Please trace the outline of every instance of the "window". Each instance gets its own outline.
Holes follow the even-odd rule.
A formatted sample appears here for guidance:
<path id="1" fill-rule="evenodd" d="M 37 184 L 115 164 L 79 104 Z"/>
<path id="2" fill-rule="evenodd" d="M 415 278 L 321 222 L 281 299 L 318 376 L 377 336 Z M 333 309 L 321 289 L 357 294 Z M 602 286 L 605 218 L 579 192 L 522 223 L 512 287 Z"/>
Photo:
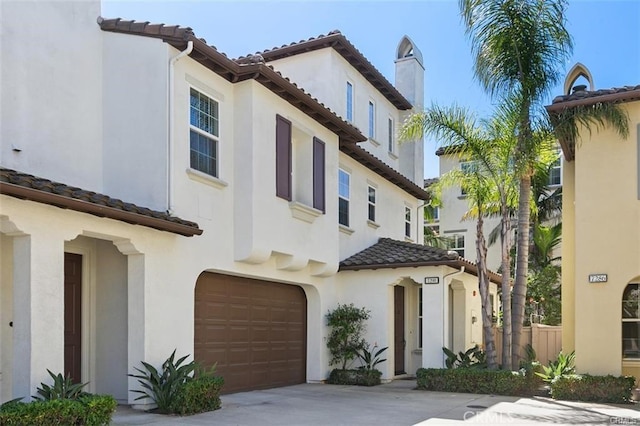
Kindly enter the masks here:
<path id="1" fill-rule="evenodd" d="M 368 109 L 368 114 L 369 132 L 368 136 L 370 139 L 374 139 L 375 135 L 375 106 L 373 102 L 369 100 Z"/>
<path id="2" fill-rule="evenodd" d="M 558 151 L 558 157 L 551 165 L 549 169 L 549 186 L 558 186 L 562 184 L 562 159 Z"/>
<path id="3" fill-rule="evenodd" d="M 319 139 L 307 134 L 296 127 L 293 127 L 291 122 L 281 116 L 276 115 L 276 196 L 290 201 L 294 201 L 316 209 L 325 212 L 325 143 Z"/>
<path id="4" fill-rule="evenodd" d="M 349 82 L 347 82 L 346 91 L 346 120 L 352 122 L 353 120 L 353 85 Z"/>
<path id="5" fill-rule="evenodd" d="M 624 289 L 622 300 L 622 352 L 623 358 L 630 359 L 640 359 L 640 314 L 639 310 L 640 292 L 640 284 L 636 283 L 631 283 Z"/>
<path id="6" fill-rule="evenodd" d="M 423 289 L 421 286 L 418 290 L 418 346 L 417 346 L 420 350 L 423 346 L 423 301 L 422 303 L 423 295 Z"/>
<path id="7" fill-rule="evenodd" d="M 350 188 L 350 176 L 345 170 L 339 169 L 339 209 L 338 214 L 339 224 L 349 227 L 349 210 Z"/>
<path id="8" fill-rule="evenodd" d="M 368 220 L 375 222 L 376 218 L 376 188 L 372 186 L 368 186 Z"/>
<path id="9" fill-rule="evenodd" d="M 388 118 L 388 151 L 392 153 L 394 152 L 394 123 L 392 118 Z"/>
<path id="10" fill-rule="evenodd" d="M 292 130 L 290 121 L 278 115 L 276 117 L 276 196 L 291 201 L 292 199 L 292 145 L 291 140 Z"/>
<path id="11" fill-rule="evenodd" d="M 465 162 L 460 162 L 460 169 L 462 173 L 466 174 L 470 174 L 475 172 L 477 167 L 477 162 L 475 161 L 463 161 Z M 467 191 L 463 188 L 461 188 L 461 195 L 466 195 Z"/>
<path id="12" fill-rule="evenodd" d="M 191 168 L 218 178 L 218 151 L 219 129 L 219 106 L 217 102 L 192 88 L 190 91 L 190 166 Z"/>
<path id="13" fill-rule="evenodd" d="M 454 234 L 450 235 L 447 235 L 447 243 L 448 249 L 456 252 L 462 257 L 464 257 L 465 247 L 465 239 L 463 234 Z"/>
<path id="14" fill-rule="evenodd" d="M 411 208 L 405 206 L 405 236 L 409 238 L 411 237 Z"/>

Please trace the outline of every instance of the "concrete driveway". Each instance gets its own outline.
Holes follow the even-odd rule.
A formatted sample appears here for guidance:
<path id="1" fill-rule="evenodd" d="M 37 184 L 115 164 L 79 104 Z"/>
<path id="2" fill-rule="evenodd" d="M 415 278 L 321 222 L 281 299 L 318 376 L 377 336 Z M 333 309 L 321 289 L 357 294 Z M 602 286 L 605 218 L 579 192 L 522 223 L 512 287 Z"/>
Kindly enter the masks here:
<path id="1" fill-rule="evenodd" d="M 216 411 L 187 417 L 165 416 L 141 412 L 125 407 L 119 407 L 112 424 L 117 425 L 308 425 L 395 425 L 468 424 L 472 423 L 493 424 L 613 424 L 640 425 L 640 412 L 633 406 L 610 406 L 594 404 L 558 402 L 543 398 L 526 398 L 419 391 L 415 390 L 415 380 L 398 380 L 391 383 L 374 387 L 363 387 L 317 384 L 304 384 L 280 388 L 227 395 L 222 397 L 222 408 Z"/>

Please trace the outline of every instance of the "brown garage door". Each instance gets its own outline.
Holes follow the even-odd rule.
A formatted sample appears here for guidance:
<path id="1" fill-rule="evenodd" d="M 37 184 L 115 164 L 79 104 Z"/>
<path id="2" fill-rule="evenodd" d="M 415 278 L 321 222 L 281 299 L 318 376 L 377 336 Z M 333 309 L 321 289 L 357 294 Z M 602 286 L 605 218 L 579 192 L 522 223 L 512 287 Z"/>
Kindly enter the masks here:
<path id="1" fill-rule="evenodd" d="M 261 389 L 303 383 L 306 379 L 306 298 L 303 290 L 297 286 L 203 272 L 197 280 L 195 295 L 195 327 L 194 358 L 208 367 L 217 362 L 217 374 L 225 378 L 224 393 Z"/>

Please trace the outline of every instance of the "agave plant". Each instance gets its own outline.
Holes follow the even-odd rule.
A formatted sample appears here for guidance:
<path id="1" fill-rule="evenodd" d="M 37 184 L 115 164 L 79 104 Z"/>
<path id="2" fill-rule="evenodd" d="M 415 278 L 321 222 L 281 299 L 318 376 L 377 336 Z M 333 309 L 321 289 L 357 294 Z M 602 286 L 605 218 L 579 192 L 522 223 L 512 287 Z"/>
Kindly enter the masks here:
<path id="1" fill-rule="evenodd" d="M 34 395 L 33 398 L 37 400 L 44 401 L 64 399 L 68 399 L 75 400 L 86 393 L 81 390 L 89 383 L 73 383 L 69 374 L 64 376 L 60 373 L 56 375 L 47 369 L 47 371 L 53 379 L 53 385 L 51 386 L 41 382 L 41 387 L 37 388 L 38 395 Z"/>
<path id="2" fill-rule="evenodd" d="M 542 378 L 543 381 L 547 383 L 551 383 L 559 377 L 574 374 L 575 370 L 575 353 L 574 351 L 569 354 L 565 354 L 561 351 L 555 361 L 551 361 L 548 366 L 542 366 L 543 373 L 536 372 L 536 375 Z"/>
<path id="3" fill-rule="evenodd" d="M 185 364 L 182 364 L 189 355 L 183 356 L 174 362 L 176 350 L 174 350 L 168 359 L 163 363 L 160 371 L 147 362 L 141 361 L 144 369 L 133 367 L 139 374 L 129 374 L 128 376 L 136 378 L 144 390 L 132 390 L 132 392 L 142 394 L 134 400 L 148 398 L 154 401 L 157 407 L 160 412 L 170 412 L 171 403 L 175 397 L 176 394 L 184 383 L 193 379 L 193 374 L 197 366 L 195 360 Z"/>

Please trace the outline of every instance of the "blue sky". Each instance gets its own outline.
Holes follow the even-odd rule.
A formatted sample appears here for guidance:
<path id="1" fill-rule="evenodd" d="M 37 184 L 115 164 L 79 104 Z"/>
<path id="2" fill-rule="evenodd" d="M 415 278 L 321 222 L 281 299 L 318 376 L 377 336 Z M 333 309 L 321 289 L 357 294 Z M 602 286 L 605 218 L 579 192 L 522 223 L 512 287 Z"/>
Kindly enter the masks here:
<path id="1" fill-rule="evenodd" d="M 271 0 L 237 1 L 142 1 L 102 0 L 102 16 L 109 18 L 117 17 L 192 27 L 197 35 L 232 58 L 312 37 L 338 28 L 393 84 L 395 51 L 402 36 L 407 34 L 422 51 L 425 64 L 425 103 L 456 104 L 468 107 L 481 116 L 489 116 L 492 110 L 491 98 L 483 93 L 474 79 L 469 43 L 461 24 L 457 0 L 335 1 L 275 1 Z M 581 62 L 591 71 L 597 89 L 640 84 L 640 0 L 571 0 L 568 9 L 568 28 L 574 39 L 574 55 L 569 62 L 561 65 L 566 73 L 576 62 Z M 425 178 L 438 176 L 437 144 L 427 139 L 425 147 Z M 561 95 L 562 88 L 560 84 L 552 95 Z"/>

